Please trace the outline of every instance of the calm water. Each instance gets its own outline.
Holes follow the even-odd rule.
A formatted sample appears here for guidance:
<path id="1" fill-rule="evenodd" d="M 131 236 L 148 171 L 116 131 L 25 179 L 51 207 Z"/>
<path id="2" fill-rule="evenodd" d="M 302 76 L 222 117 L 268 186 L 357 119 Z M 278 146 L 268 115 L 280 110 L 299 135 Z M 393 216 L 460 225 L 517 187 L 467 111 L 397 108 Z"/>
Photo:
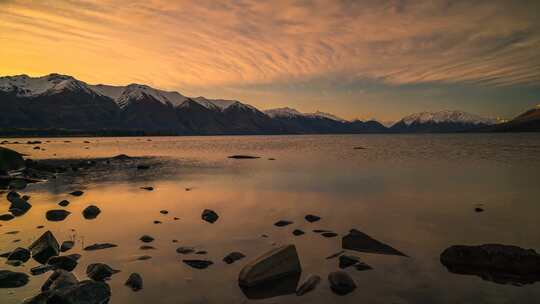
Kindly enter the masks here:
<path id="1" fill-rule="evenodd" d="M 152 156 L 144 161 L 153 165 L 149 171 L 137 171 L 134 166 L 90 170 L 73 179 L 67 177 L 28 187 L 23 193 L 31 195 L 32 209 L 23 216 L 0 226 L 0 251 L 5 252 L 19 246 L 26 247 L 48 228 L 61 241 L 72 238 L 77 240 L 76 248 L 69 252 L 83 255 L 74 273 L 83 280 L 88 263 L 103 262 L 123 271 L 110 280 L 113 303 L 400 303 L 539 303 L 540 283 L 520 287 L 496 284 L 476 277 L 449 273 L 439 262 L 439 254 L 453 244 L 504 243 L 540 250 L 540 134 L 469 134 L 464 135 L 389 135 L 200 137 L 51 139 L 40 146 L 46 151 L 35 150 L 29 145 L 7 145 L 35 159 L 108 157 L 123 153 L 132 156 Z M 238 272 L 247 261 L 278 245 L 292 243 L 297 246 L 303 270 L 302 276 L 318 273 L 324 280 L 315 291 L 302 297 L 291 295 L 261 300 L 248 300 L 237 285 Z M 342 238 L 326 239 L 310 231 L 314 229 L 329 229 L 344 235 L 350 228 L 356 228 L 408 254 L 409 258 L 371 254 L 358 254 L 375 269 L 361 273 L 353 268 L 347 270 L 360 288 L 343 298 L 329 291 L 326 275 L 337 268 L 337 261 L 324 258 L 340 250 Z M 24 298 L 36 294 L 48 275 L 33 276 L 27 286 L 17 289 L 0 289 L 0 303 L 18 303 Z M 184 257 L 174 251 L 179 246 L 192 246 L 209 252 L 205 257 L 216 263 L 203 271 L 192 269 L 180 262 Z M 63 222 L 48 222 L 44 215 L 47 210 L 60 208 L 55 204 L 68 198 L 72 203 L 67 209 L 73 213 Z M 142 273 L 145 288 L 136 293 L 122 285 L 132 271 Z M 89 204 L 97 204 L 103 213 L 95 220 L 84 220 L 80 211 Z M 94 252 L 84 252 L 81 247 L 97 242 L 114 242 L 120 247 Z M 230 251 L 242 251 L 249 257 L 230 266 L 220 261 Z M 216 210 L 221 218 L 214 224 L 203 222 L 199 217 L 204 208 Z M 144 234 L 153 235 L 155 250 L 141 251 L 139 237 Z M 255 160 L 233 160 L 226 157 L 233 154 L 248 154 L 262 157 Z M 302 219 L 308 213 L 320 215 L 323 219 L 310 225 Z M 295 224 L 282 228 L 273 227 L 273 223 L 281 219 L 293 220 Z M 82 188 L 86 193 L 79 198 L 68 197 L 67 192 Z M 37 265 L 29 261 L 26 266 L 15 268 L 5 265 L 0 268 L 23 271 Z M 290 233 L 298 227 L 309 233 L 296 237 Z M 473 207 L 482 203 L 486 212 L 476 214 Z M 7 210 L 7 202 L 2 194 L 1 214 Z M 152 260 L 135 261 L 141 255 L 152 255 Z M 154 186 L 153 192 L 140 190 L 140 186 Z M 15 230 L 21 231 L 13 236 L 4 233 Z M 169 210 L 168 216 L 159 214 L 162 209 Z M 46 225 L 44 230 L 37 230 L 36 225 Z M 357 145 L 367 149 L 354 150 Z M 159 219 L 163 224 L 152 224 Z"/>

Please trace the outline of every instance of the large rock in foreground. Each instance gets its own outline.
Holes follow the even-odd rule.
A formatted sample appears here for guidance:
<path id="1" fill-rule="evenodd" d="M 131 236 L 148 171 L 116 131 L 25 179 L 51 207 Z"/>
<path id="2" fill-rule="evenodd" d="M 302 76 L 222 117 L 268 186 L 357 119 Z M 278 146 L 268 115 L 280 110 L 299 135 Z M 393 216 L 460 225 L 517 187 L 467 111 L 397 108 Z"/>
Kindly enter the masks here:
<path id="1" fill-rule="evenodd" d="M 342 238 L 342 248 L 361 252 L 381 254 L 393 255 L 408 256 L 396 249 L 390 246 L 372 238 L 368 235 L 360 231 L 355 229 L 351 229 L 349 233 Z"/>
<path id="2" fill-rule="evenodd" d="M 517 285 L 530 284 L 540 280 L 540 255 L 534 249 L 525 249 L 521 247 L 497 244 L 484 244 L 486 245 L 475 246 L 455 245 L 444 250 L 440 257 L 441 262 L 451 272 L 459 274 L 476 275 L 486 280 L 501 284 L 512 284 Z"/>
<path id="3" fill-rule="evenodd" d="M 46 263 L 50 257 L 59 255 L 60 250 L 59 245 L 56 239 L 50 231 L 46 231 L 42 236 L 29 246 L 29 250 L 31 251 L 33 259 L 42 264 Z"/>
<path id="4" fill-rule="evenodd" d="M 78 304 L 104 304 L 108 303 L 111 296 L 111 292 L 110 288 L 106 283 L 97 281 L 87 280 L 79 283 L 73 286 L 59 289 L 51 293 L 46 303 Z"/>
<path id="5" fill-rule="evenodd" d="M 29 276 L 27 274 L 19 272 L 15 272 L 7 270 L 0 270 L 0 288 L 14 288 L 21 287 L 27 284 L 29 280 Z"/>
<path id="6" fill-rule="evenodd" d="M 25 162 L 21 154 L 15 151 L 2 147 L 0 147 L 0 169 L 1 171 L 5 171 L 16 170 L 21 168 L 24 167 Z"/>

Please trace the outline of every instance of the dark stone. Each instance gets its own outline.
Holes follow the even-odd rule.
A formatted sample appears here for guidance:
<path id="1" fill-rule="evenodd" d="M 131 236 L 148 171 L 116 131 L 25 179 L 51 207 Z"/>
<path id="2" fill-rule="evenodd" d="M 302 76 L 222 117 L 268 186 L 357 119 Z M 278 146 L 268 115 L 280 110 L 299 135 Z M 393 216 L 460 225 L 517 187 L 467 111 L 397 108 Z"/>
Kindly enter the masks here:
<path id="1" fill-rule="evenodd" d="M 321 218 L 318 216 L 310 214 L 309 214 L 305 216 L 305 220 L 311 223 L 319 221 Z"/>
<path id="2" fill-rule="evenodd" d="M 305 234 L 305 232 L 299 229 L 295 229 L 292 233 L 293 235 L 298 236 Z"/>
<path id="3" fill-rule="evenodd" d="M 11 252 L 7 258 L 7 264 L 11 264 L 17 261 L 23 263 L 27 262 L 30 259 L 31 253 L 28 249 L 24 248 L 18 247 Z"/>
<path id="4" fill-rule="evenodd" d="M 473 210 L 475 210 L 475 212 L 482 212 L 485 210 L 483 208 L 477 207 Z"/>
<path id="5" fill-rule="evenodd" d="M 9 211 L 15 216 L 19 216 L 25 214 L 32 206 L 29 202 L 25 200 L 16 192 L 10 191 L 7 195 L 7 199 L 11 204 L 9 208 Z"/>
<path id="6" fill-rule="evenodd" d="M 162 222 L 158 220 L 153 221 L 154 224 L 161 224 Z"/>
<path id="7" fill-rule="evenodd" d="M 282 220 L 279 221 L 273 224 L 275 225 L 273 226 L 282 227 L 289 225 L 293 223 L 292 221 Z"/>
<path id="8" fill-rule="evenodd" d="M 52 257 L 48 260 L 47 264 L 53 266 L 58 269 L 62 269 L 67 271 L 71 271 L 76 268 L 78 264 L 77 259 L 78 261 L 77 256 L 74 256 L 69 255 L 65 256 L 58 256 Z"/>
<path id="9" fill-rule="evenodd" d="M 277 280 L 293 275 L 299 275 L 302 271 L 295 245 L 286 245 L 275 249 L 274 249 L 253 260 L 244 266 L 239 275 L 239 282 L 240 286 L 251 287 L 262 284 L 266 282 Z"/>
<path id="10" fill-rule="evenodd" d="M 318 229 L 313 230 L 314 233 L 320 233 L 331 232 L 330 230 Z"/>
<path id="11" fill-rule="evenodd" d="M 60 249 L 61 250 L 59 251 L 64 252 L 68 251 L 74 247 L 75 243 L 74 241 L 65 241 L 61 244 Z"/>
<path id="12" fill-rule="evenodd" d="M 0 216 L 0 221 L 8 221 L 14 219 L 14 216 L 11 214 L 3 214 L 1 215 Z"/>
<path id="13" fill-rule="evenodd" d="M 88 251 L 92 251 L 105 249 L 117 247 L 118 245 L 110 243 L 98 243 L 91 245 L 84 248 L 83 250 Z"/>
<path id="14" fill-rule="evenodd" d="M 393 255 L 406 256 L 405 254 L 393 248 L 388 245 L 378 241 L 358 230 L 352 229 L 347 235 L 343 236 L 342 241 L 342 248 L 362 252 L 382 254 Z"/>
<path id="15" fill-rule="evenodd" d="M 164 215 L 168 214 L 169 212 L 166 210 L 161 210 L 160 213 Z"/>
<path id="16" fill-rule="evenodd" d="M 51 290 L 51 291 L 77 285 L 78 281 L 76 277 L 71 273 L 65 270 L 60 269 L 54 271 L 46 281 L 41 288 L 42 292 Z"/>
<path id="17" fill-rule="evenodd" d="M 191 247 L 178 247 L 176 250 L 177 253 L 182 254 L 190 254 L 195 252 L 195 249 Z"/>
<path id="18" fill-rule="evenodd" d="M 70 193 L 69 194 L 73 196 L 78 196 L 76 197 L 81 196 L 85 193 L 83 191 L 77 190 L 75 191 L 74 191 Z"/>
<path id="19" fill-rule="evenodd" d="M 46 231 L 43 235 L 29 246 L 29 249 L 32 254 L 32 258 L 38 262 L 44 264 L 48 261 L 50 257 L 59 255 L 59 245 L 55 237 L 50 231 Z"/>
<path id="20" fill-rule="evenodd" d="M 204 260 L 188 259 L 184 259 L 183 262 L 193 268 L 198 269 L 204 269 L 208 267 L 214 263 L 212 261 Z"/>
<path id="21" fill-rule="evenodd" d="M 223 258 L 224 263 L 231 264 L 235 262 L 244 258 L 245 256 L 245 255 L 239 252 L 232 252 Z"/>
<path id="22" fill-rule="evenodd" d="M 20 168 L 24 167 L 25 162 L 21 154 L 13 150 L 2 147 L 0 147 L 0 170 L 4 171 L 8 171 L 20 169 Z"/>
<path id="23" fill-rule="evenodd" d="M 233 156 L 229 156 L 228 158 L 233 159 L 256 159 L 261 158 L 257 156 L 243 155 L 231 155 Z"/>
<path id="24" fill-rule="evenodd" d="M 109 286 L 104 282 L 88 280 L 85 280 L 73 286 L 57 290 L 50 295 L 47 301 L 47 304 L 53 303 L 64 304 L 104 304 L 108 303 L 111 296 L 111 291 Z"/>
<path id="25" fill-rule="evenodd" d="M 317 275 L 311 275 L 307 277 L 307 278 L 300 286 L 297 290 L 296 293 L 297 296 L 301 296 L 309 292 L 314 290 L 317 287 L 321 280 L 321 277 Z"/>
<path id="26" fill-rule="evenodd" d="M 40 265 L 30 269 L 31 274 L 34 275 L 39 275 L 55 269 L 55 266 L 49 265 Z"/>
<path id="27" fill-rule="evenodd" d="M 142 261 L 151 259 L 152 257 L 148 255 L 144 255 L 139 257 L 135 260 L 137 260 Z"/>
<path id="28" fill-rule="evenodd" d="M 140 189 L 149 191 L 153 191 L 155 189 L 152 187 L 141 187 Z"/>
<path id="29" fill-rule="evenodd" d="M 119 270 L 116 270 L 105 264 L 101 263 L 95 263 L 88 265 L 86 272 L 87 276 L 93 280 L 98 281 L 103 281 L 110 278 L 112 275 L 119 272 Z"/>
<path id="30" fill-rule="evenodd" d="M 207 253 L 207 251 L 203 250 L 199 250 L 201 251 L 196 251 L 195 254 L 200 255 L 206 255 Z"/>
<path id="31" fill-rule="evenodd" d="M 325 232 L 321 233 L 322 236 L 326 238 L 332 238 L 338 236 L 338 234 L 333 232 Z"/>
<path id="32" fill-rule="evenodd" d="M 355 150 L 363 150 L 367 148 L 361 146 L 357 146 L 357 147 L 352 148 Z"/>
<path id="33" fill-rule="evenodd" d="M 112 157 L 112 159 L 119 160 L 124 160 L 131 159 L 131 157 L 125 154 L 119 154 L 119 155 Z"/>
<path id="34" fill-rule="evenodd" d="M 328 282 L 329 280 L 331 290 L 335 293 L 339 295 L 345 295 L 355 290 L 357 286 L 353 280 L 346 272 L 342 271 L 336 271 L 338 272 L 333 272 L 328 275 Z"/>
<path id="35" fill-rule="evenodd" d="M 0 288 L 16 288 L 24 286 L 29 282 L 29 277 L 26 273 L 15 272 L 7 270 L 0 270 Z"/>
<path id="36" fill-rule="evenodd" d="M 470 246 L 460 245 L 452 246 L 444 250 L 440 257 L 441 262 L 450 272 L 459 274 L 470 275 L 476 275 L 486 280 L 501 284 L 511 284 L 516 285 L 531 284 L 540 280 L 540 255 L 532 249 L 526 249 L 515 246 L 496 244 L 488 244 L 477 246 Z"/>
<path id="37" fill-rule="evenodd" d="M 95 219 L 101 212 L 100 208 L 94 205 L 90 205 L 84 209 L 82 213 L 85 219 Z"/>
<path id="38" fill-rule="evenodd" d="M 58 205 L 64 207 L 66 207 L 71 203 L 67 200 L 62 200 L 62 201 L 58 203 Z"/>
<path id="39" fill-rule="evenodd" d="M 138 165 L 137 168 L 139 170 L 146 170 L 150 169 L 150 166 L 146 165 Z"/>
<path id="40" fill-rule="evenodd" d="M 140 237 L 140 239 L 142 242 L 149 243 L 155 240 L 154 239 L 154 238 L 148 235 L 144 235 Z"/>
<path id="41" fill-rule="evenodd" d="M 147 245 L 143 245 L 138 249 L 143 250 L 151 250 L 155 249 L 155 247 Z"/>
<path id="42" fill-rule="evenodd" d="M 214 211 L 209 209 L 205 209 L 201 215 L 202 219 L 210 223 L 213 223 L 217 221 L 219 217 L 217 213 Z"/>
<path id="43" fill-rule="evenodd" d="M 61 209 L 58 209 L 54 210 L 50 210 L 46 212 L 46 219 L 50 221 L 62 221 L 68 217 L 71 213 L 69 211 Z"/>
<path id="44" fill-rule="evenodd" d="M 125 285 L 132 289 L 134 291 L 138 291 L 142 289 L 143 287 L 143 281 L 141 275 L 137 273 L 131 273 L 129 277 L 125 283 Z"/>

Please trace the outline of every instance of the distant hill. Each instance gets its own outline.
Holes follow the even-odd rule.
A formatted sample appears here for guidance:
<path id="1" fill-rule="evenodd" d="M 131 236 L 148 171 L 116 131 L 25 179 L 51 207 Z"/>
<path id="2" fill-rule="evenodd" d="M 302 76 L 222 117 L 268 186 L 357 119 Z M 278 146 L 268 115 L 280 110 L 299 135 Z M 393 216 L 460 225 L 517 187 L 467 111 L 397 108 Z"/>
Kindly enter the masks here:
<path id="1" fill-rule="evenodd" d="M 453 132 L 460 132 L 478 129 L 488 126 L 494 125 L 498 122 L 495 120 L 460 111 L 441 111 L 437 112 L 423 112 L 410 115 L 405 117 L 390 127 L 390 131 L 400 133 L 420 133 Z"/>
<path id="2" fill-rule="evenodd" d="M 486 131 L 497 132 L 540 132 L 540 104 L 534 108 L 527 111 L 519 115 L 513 119 L 505 123 L 500 124 L 486 129 Z"/>

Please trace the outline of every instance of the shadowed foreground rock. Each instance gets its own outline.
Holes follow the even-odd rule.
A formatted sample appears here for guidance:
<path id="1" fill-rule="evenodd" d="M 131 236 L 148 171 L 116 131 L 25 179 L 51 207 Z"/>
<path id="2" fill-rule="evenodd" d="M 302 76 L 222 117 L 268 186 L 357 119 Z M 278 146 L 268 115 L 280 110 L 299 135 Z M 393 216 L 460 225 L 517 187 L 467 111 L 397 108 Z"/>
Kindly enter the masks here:
<path id="1" fill-rule="evenodd" d="M 68 217 L 71 213 L 69 211 L 61 209 L 58 209 L 54 210 L 50 210 L 46 212 L 46 219 L 50 221 L 62 221 Z"/>
<path id="2" fill-rule="evenodd" d="M 241 259 L 245 258 L 245 256 L 243 253 L 237 252 L 232 252 L 223 258 L 224 263 L 231 264 Z"/>
<path id="3" fill-rule="evenodd" d="M 84 209 L 82 213 L 85 219 L 95 219 L 101 212 L 100 208 L 94 205 L 90 205 Z"/>
<path id="4" fill-rule="evenodd" d="M 131 273 L 129 277 L 125 283 L 125 285 L 132 289 L 134 291 L 138 291 L 142 289 L 143 287 L 143 280 L 139 273 Z"/>
<path id="5" fill-rule="evenodd" d="M 59 249 L 59 245 L 55 237 L 50 231 L 46 231 L 42 236 L 33 243 L 28 248 L 32 254 L 32 258 L 38 262 L 44 264 L 48 261 L 50 257 L 59 255 L 60 250 Z"/>
<path id="6" fill-rule="evenodd" d="M 89 280 L 85 280 L 76 284 L 43 292 L 31 298 L 26 299 L 22 304 L 47 304 L 51 303 L 60 304 L 107 304 L 111 296 L 111 291 L 109 286 L 103 282 Z"/>
<path id="7" fill-rule="evenodd" d="M 337 271 L 329 274 L 328 279 L 330 286 L 331 290 L 335 293 L 339 295 L 345 295 L 355 290 L 357 286 L 351 277 L 346 272 L 342 271 Z"/>
<path id="8" fill-rule="evenodd" d="M 120 272 L 119 270 L 116 270 L 105 264 L 101 263 L 95 263 L 88 265 L 86 272 L 87 276 L 92 279 L 96 281 L 103 281 L 108 279 L 114 274 Z"/>
<path id="9" fill-rule="evenodd" d="M 24 263 L 28 261 L 30 259 L 30 255 L 31 255 L 30 251 L 24 248 L 18 247 L 11 252 L 7 258 L 7 264 L 15 265 L 20 263 Z"/>
<path id="10" fill-rule="evenodd" d="M 29 276 L 25 273 L 15 272 L 7 270 L 0 270 L 0 288 L 14 288 L 21 287 L 27 284 L 29 280 Z"/>
<path id="11" fill-rule="evenodd" d="M 395 249 L 388 245 L 378 241 L 372 238 L 366 234 L 356 229 L 352 229 L 349 233 L 342 238 L 342 248 L 361 252 L 391 255 L 408 256 L 403 253 Z"/>
<path id="12" fill-rule="evenodd" d="M 117 247 L 117 245 L 116 244 L 108 243 L 97 243 L 92 245 L 91 245 L 84 248 L 83 250 L 88 251 L 92 251 L 105 249 Z"/>
<path id="13" fill-rule="evenodd" d="M 521 247 L 497 244 L 486 244 L 478 246 L 470 246 L 460 245 L 452 246 L 443 251 L 440 257 L 441 262 L 452 273 L 478 276 L 485 280 L 494 282 L 500 284 L 509 284 L 518 285 L 530 284 L 540 281 L 540 255 L 532 249 L 525 249 Z"/>
<path id="14" fill-rule="evenodd" d="M 23 158 L 21 154 L 15 151 L 2 147 L 0 147 L 0 170 L 5 171 L 16 170 L 21 168 L 24 167 L 24 162 Z"/>
<path id="15" fill-rule="evenodd" d="M 274 249 L 253 260 L 243 267 L 239 275 L 239 284 L 242 290 L 247 297 L 253 299 L 260 299 L 295 293 L 302 270 L 295 245 L 285 245 Z"/>
<path id="16" fill-rule="evenodd" d="M 219 217 L 217 213 L 214 211 L 209 209 L 205 209 L 200 217 L 204 220 L 210 223 L 213 223 L 217 221 Z"/>

